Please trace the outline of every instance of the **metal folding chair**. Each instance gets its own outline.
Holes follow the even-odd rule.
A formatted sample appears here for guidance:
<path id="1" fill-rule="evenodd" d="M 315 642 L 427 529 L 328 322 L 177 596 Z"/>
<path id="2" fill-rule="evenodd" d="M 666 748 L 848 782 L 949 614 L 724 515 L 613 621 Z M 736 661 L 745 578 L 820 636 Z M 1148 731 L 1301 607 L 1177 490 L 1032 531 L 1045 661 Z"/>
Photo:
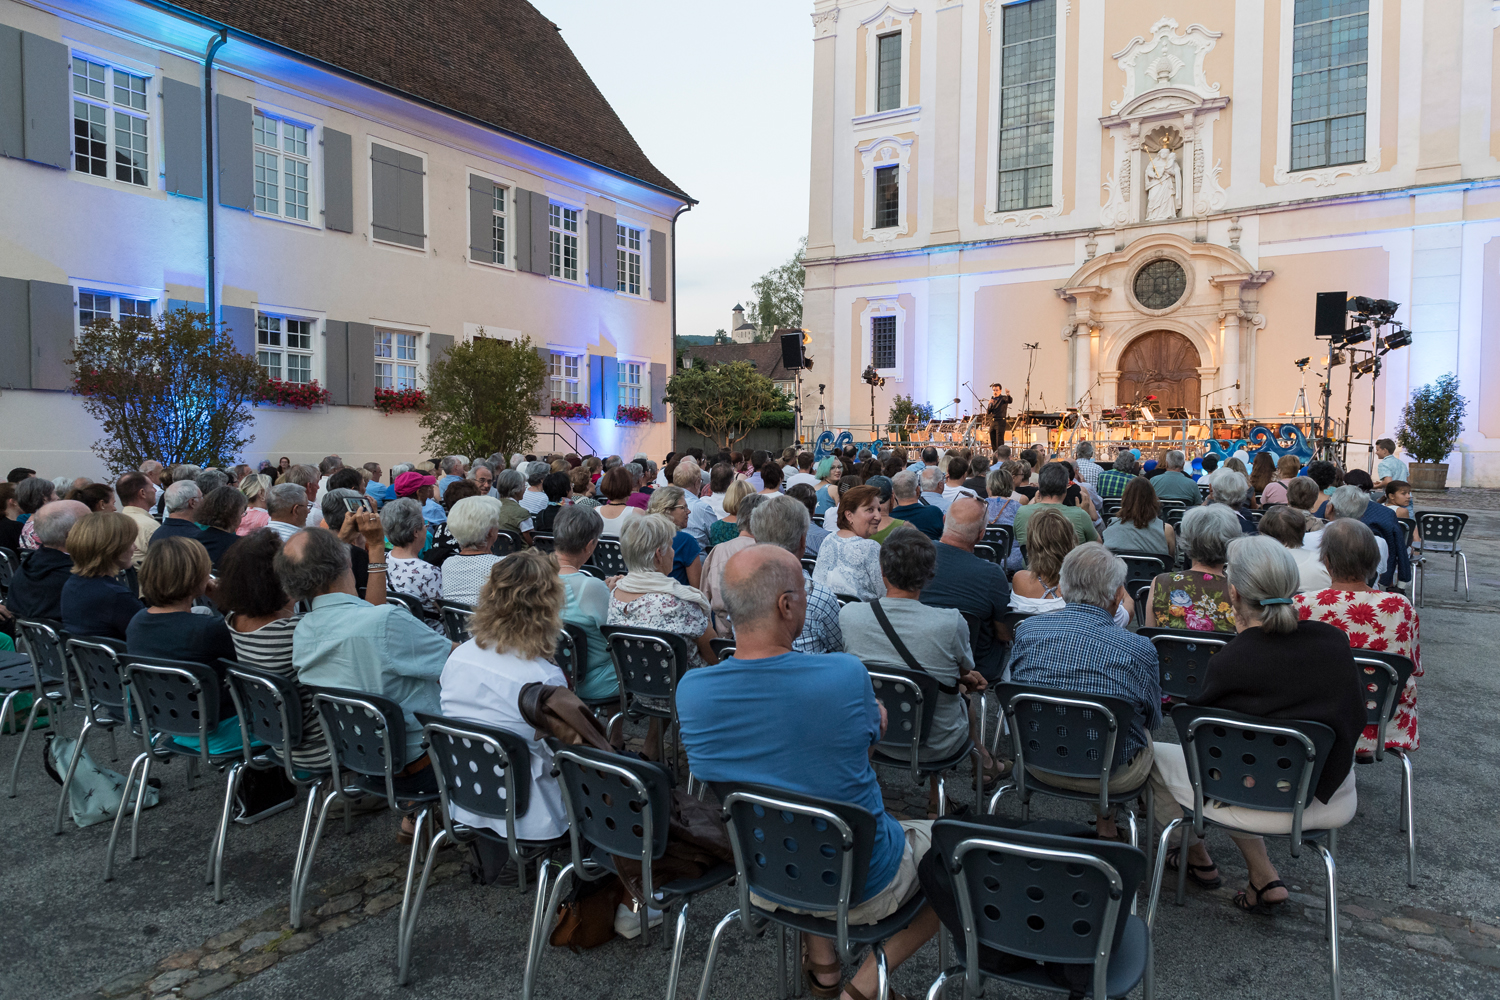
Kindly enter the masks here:
<path id="1" fill-rule="evenodd" d="M 854 595 L 836 593 L 835 597 L 838 603 L 841 608 L 851 603 L 860 603 L 862 599 Z"/>
<path id="2" fill-rule="evenodd" d="M 815 571 L 817 561 L 815 557 L 807 556 L 802 556 L 801 561 L 803 569 L 809 574 Z"/>
<path id="3" fill-rule="evenodd" d="M 971 740 L 966 739 L 959 750 L 945 758 L 923 761 L 919 759 L 921 749 L 928 741 L 939 694 L 937 681 L 928 673 L 890 667 L 869 670 L 875 696 L 887 710 L 888 722 L 885 737 L 871 750 L 871 764 L 907 769 L 914 783 L 922 784 L 929 775 L 937 775 L 938 811 L 939 816 L 946 814 L 946 787 L 944 772 L 955 769 L 972 756 L 975 775 L 975 802 L 977 807 L 983 796 L 983 776 L 982 755 Z M 910 757 L 895 756 L 890 751 L 896 748 L 904 750 Z"/>
<path id="4" fill-rule="evenodd" d="M 1466 555 L 1460 547 L 1460 538 L 1469 516 L 1462 512 L 1437 512 L 1426 511 L 1418 513 L 1415 520 L 1420 537 L 1419 551 L 1422 557 L 1418 567 L 1418 605 L 1425 603 L 1425 578 L 1426 554 L 1449 554 L 1454 563 L 1454 591 L 1457 592 L 1459 568 L 1461 563 L 1463 573 L 1465 600 L 1470 600 L 1470 594 Z"/>
<path id="5" fill-rule="evenodd" d="M 78 686 L 78 699 L 76 704 L 84 710 L 85 720 L 79 734 L 77 746 L 64 777 L 55 816 L 54 833 L 61 834 L 69 790 L 88 735 L 95 728 L 103 729 L 110 733 L 112 757 L 116 756 L 115 728 L 119 726 L 128 726 L 129 718 L 126 707 L 129 695 L 121 659 L 125 652 L 125 644 L 117 640 L 89 638 L 69 638 L 67 647 Z"/>
<path id="6" fill-rule="evenodd" d="M 687 640 L 679 634 L 654 629 L 607 625 L 601 627 L 618 676 L 622 711 L 632 717 L 647 716 L 663 720 L 662 750 L 664 759 L 676 775 L 676 761 L 680 748 L 675 698 L 676 687 L 689 662 Z M 606 730 L 613 736 L 615 719 L 610 719 Z M 668 736 L 675 738 L 671 754 L 667 752 Z"/>
<path id="7" fill-rule="evenodd" d="M 595 566 L 607 576 L 613 576 L 628 573 L 619 541 L 613 538 L 599 538 L 594 551 L 589 560 L 589 564 Z"/>
<path id="8" fill-rule="evenodd" d="M 460 643 L 465 642 L 469 639 L 468 622 L 474 611 L 474 607 L 457 601 L 441 600 L 439 604 L 445 633 L 450 641 Z"/>
<path id="9" fill-rule="evenodd" d="M 534 531 L 532 535 L 532 546 L 537 549 L 549 553 L 555 551 L 555 535 L 548 533 Z"/>
<path id="10" fill-rule="evenodd" d="M 580 625 L 569 623 L 563 623 L 559 631 L 554 654 L 554 661 L 566 678 L 570 690 L 576 689 L 578 681 L 582 679 L 581 675 L 586 671 L 588 649 L 586 632 Z"/>
<path id="11" fill-rule="evenodd" d="M 415 617 L 422 622 L 426 620 L 425 610 L 420 600 L 415 596 L 396 591 L 387 590 L 387 604 L 396 604 L 404 607 Z"/>
<path id="12" fill-rule="evenodd" d="M 8 594 L 14 574 L 19 568 L 19 559 L 18 554 L 6 547 L 0 546 L 0 600 Z"/>
<path id="13" fill-rule="evenodd" d="M 1407 885 L 1416 887 L 1416 845 L 1415 840 L 1413 771 L 1409 754 L 1403 748 L 1386 748 L 1388 726 L 1395 713 L 1401 693 L 1416 666 L 1408 657 L 1363 649 L 1354 649 L 1354 658 L 1364 684 L 1367 724 L 1378 727 L 1374 761 L 1382 761 L 1387 752 L 1396 756 L 1402 764 L 1401 795 L 1398 829 L 1407 834 L 1408 872 Z"/>
<path id="14" fill-rule="evenodd" d="M 1149 594 L 1150 587 L 1155 578 L 1167 570 L 1168 557 L 1144 553 L 1123 551 L 1114 553 L 1126 563 L 1127 574 L 1124 586 L 1136 604 L 1135 615 L 1138 625 L 1144 623 L 1144 610 L 1145 596 Z"/>
<path id="15" fill-rule="evenodd" d="M 57 713 L 75 700 L 71 687 L 66 646 L 68 635 L 58 622 L 42 619 L 18 619 L 16 623 L 25 642 L 26 652 L 30 659 L 30 672 L 33 702 L 24 725 L 12 769 L 8 797 L 15 798 L 20 765 L 30 734 L 42 706 L 47 705 L 48 731 L 59 732 L 56 722 Z M 6 701 L 13 703 L 21 688 L 13 688 L 7 693 Z"/>
<path id="16" fill-rule="evenodd" d="M 1192 701 L 1202 692 L 1213 655 L 1226 646 L 1234 634 L 1163 628 L 1140 628 L 1136 634 L 1151 640 L 1158 656 L 1160 685 L 1164 695 L 1178 701 Z"/>
<path id="17" fill-rule="evenodd" d="M 1008 559 L 1014 544 L 1014 531 L 1011 525 L 989 525 L 985 530 L 983 541 L 996 548 L 999 557 L 998 562 L 1003 565 Z"/>

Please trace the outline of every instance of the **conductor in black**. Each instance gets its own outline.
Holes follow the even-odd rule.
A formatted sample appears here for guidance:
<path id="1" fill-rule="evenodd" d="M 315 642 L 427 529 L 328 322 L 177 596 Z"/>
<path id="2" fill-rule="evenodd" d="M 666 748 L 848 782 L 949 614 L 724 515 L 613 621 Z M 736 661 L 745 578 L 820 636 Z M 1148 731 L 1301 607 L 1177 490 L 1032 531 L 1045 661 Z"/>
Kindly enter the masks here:
<path id="1" fill-rule="evenodd" d="M 998 383 L 991 383 L 992 396 L 986 411 L 990 421 L 990 440 L 992 449 L 999 447 L 1005 442 L 1006 419 L 1008 408 L 1012 401 L 1012 397 L 1004 391 L 1003 387 Z"/>

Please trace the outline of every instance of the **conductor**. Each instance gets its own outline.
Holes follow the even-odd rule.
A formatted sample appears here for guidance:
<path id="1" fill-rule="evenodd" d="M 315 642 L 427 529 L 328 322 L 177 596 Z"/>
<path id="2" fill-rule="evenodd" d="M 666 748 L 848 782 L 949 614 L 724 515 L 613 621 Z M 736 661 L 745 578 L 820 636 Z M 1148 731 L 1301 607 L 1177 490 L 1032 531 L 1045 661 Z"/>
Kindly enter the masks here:
<path id="1" fill-rule="evenodd" d="M 991 449 L 997 448 L 1005 442 L 1006 420 L 1008 407 L 1012 401 L 1012 397 L 1004 391 L 1000 383 L 991 383 L 992 396 L 986 411 L 990 421 L 990 433 Z"/>

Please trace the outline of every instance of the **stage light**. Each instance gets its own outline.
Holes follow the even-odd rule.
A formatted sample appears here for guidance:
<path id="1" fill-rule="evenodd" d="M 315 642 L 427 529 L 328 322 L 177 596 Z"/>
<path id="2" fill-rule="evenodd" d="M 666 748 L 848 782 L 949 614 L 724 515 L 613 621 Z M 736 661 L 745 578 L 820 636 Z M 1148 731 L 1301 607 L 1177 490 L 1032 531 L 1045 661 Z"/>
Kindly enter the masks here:
<path id="1" fill-rule="evenodd" d="M 1352 345 L 1369 341 L 1372 336 L 1371 328 L 1367 325 L 1360 325 L 1347 330 L 1338 341 L 1341 346 Z"/>
<path id="2" fill-rule="evenodd" d="M 1304 370 L 1309 364 L 1311 360 L 1310 356 L 1296 360 L 1295 364 L 1299 371 Z"/>
<path id="3" fill-rule="evenodd" d="M 1412 331 L 1405 329 L 1399 329 L 1379 339 L 1381 348 L 1386 351 L 1394 350 L 1412 344 Z"/>
<path id="4" fill-rule="evenodd" d="M 1355 296 L 1348 299 L 1346 308 L 1348 312 L 1354 314 L 1359 318 L 1375 322 L 1376 326 L 1388 323 L 1401 304 L 1392 300 L 1375 298 L 1367 296 Z"/>

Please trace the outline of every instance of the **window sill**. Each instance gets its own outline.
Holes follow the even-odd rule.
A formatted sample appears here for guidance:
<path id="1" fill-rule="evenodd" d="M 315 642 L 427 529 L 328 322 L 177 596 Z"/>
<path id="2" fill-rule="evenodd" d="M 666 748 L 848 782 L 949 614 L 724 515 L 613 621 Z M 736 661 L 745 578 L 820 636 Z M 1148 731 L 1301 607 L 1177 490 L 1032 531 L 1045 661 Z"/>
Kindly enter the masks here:
<path id="1" fill-rule="evenodd" d="M 507 263 L 498 263 L 490 261 L 476 260 L 471 257 L 466 256 L 466 260 L 470 264 L 491 270 L 509 272 L 515 273 L 517 269 L 513 266 Z"/>
<path id="2" fill-rule="evenodd" d="M 551 281 L 574 287 L 586 287 L 581 279 L 572 279 L 548 273 L 546 277 Z"/>
<path id="3" fill-rule="evenodd" d="M 301 228 L 318 231 L 324 228 L 317 222 L 290 218 L 252 209 L 251 213 L 255 218 L 283 223 Z"/>
<path id="4" fill-rule="evenodd" d="M 407 244 L 382 239 L 371 234 L 367 237 L 373 245 L 384 248 L 424 256 L 428 254 L 427 246 L 417 247 Z"/>
<path id="5" fill-rule="evenodd" d="M 914 121 L 920 117 L 921 105 L 913 105 L 899 108 L 858 116 L 851 119 L 851 127 L 856 129 L 897 122 Z"/>

